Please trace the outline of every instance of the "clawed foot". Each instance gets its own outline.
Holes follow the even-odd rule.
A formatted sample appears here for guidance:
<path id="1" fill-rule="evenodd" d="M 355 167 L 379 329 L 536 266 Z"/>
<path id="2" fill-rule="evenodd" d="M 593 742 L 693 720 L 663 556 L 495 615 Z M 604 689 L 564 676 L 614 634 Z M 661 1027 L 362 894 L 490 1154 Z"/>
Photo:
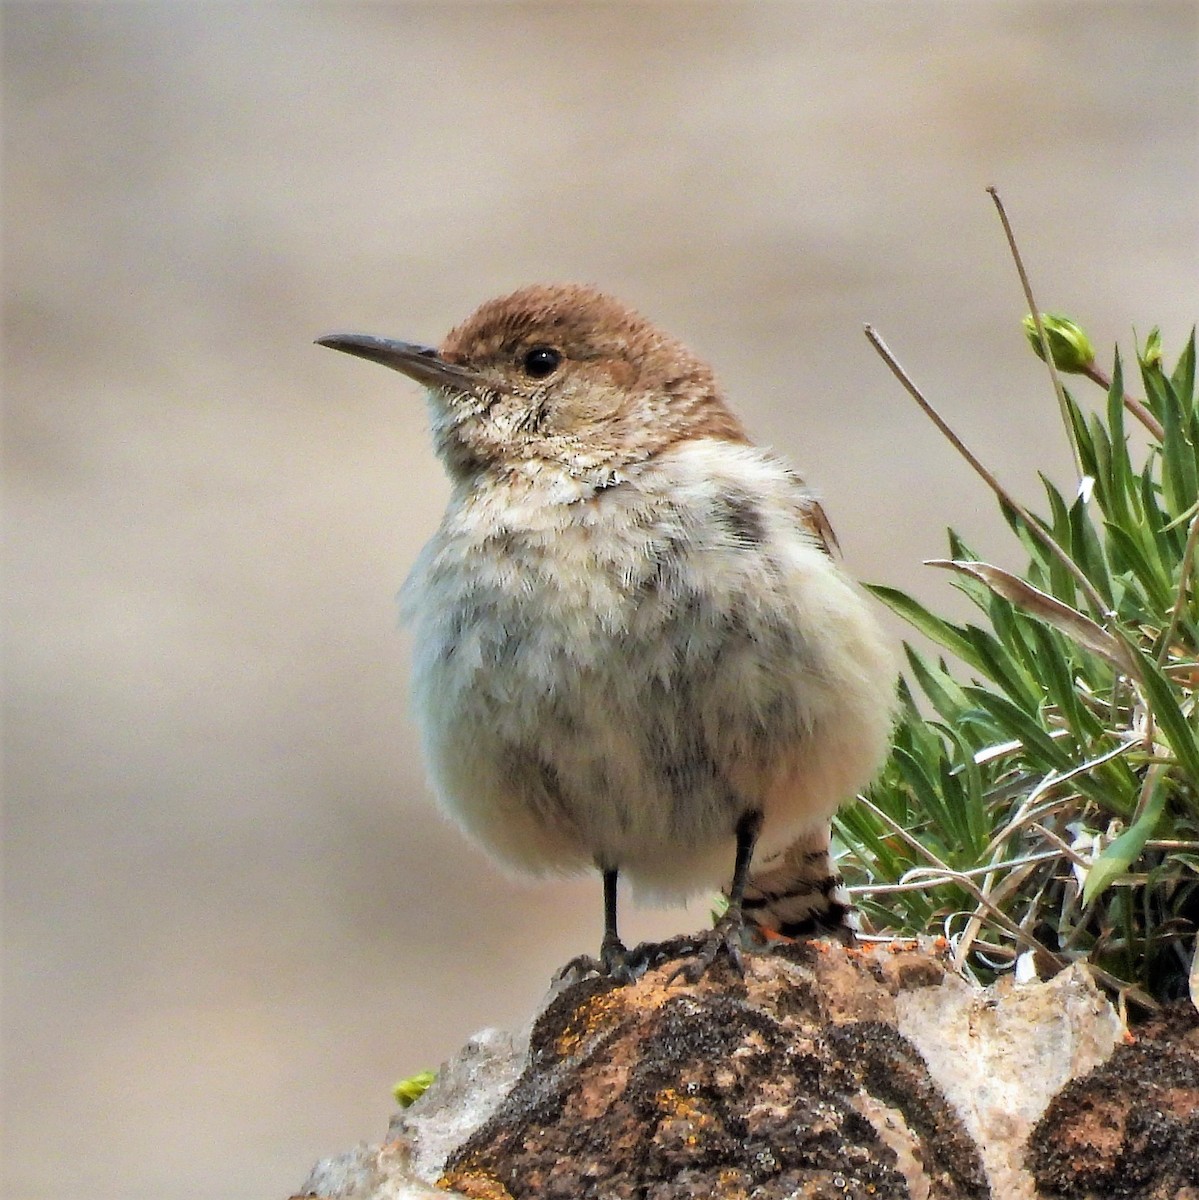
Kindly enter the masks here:
<path id="1" fill-rule="evenodd" d="M 590 955 L 576 956 L 555 974 L 555 982 L 570 978 L 574 983 L 592 974 L 610 979 L 618 985 L 632 984 L 648 971 L 672 960 L 683 959 L 665 980 L 667 987 L 680 978 L 691 985 L 698 982 L 722 955 L 739 975 L 744 973 L 743 939 L 744 925 L 740 916 L 726 912 L 711 929 L 689 937 L 677 937 L 661 943 L 642 942 L 630 951 L 618 938 L 605 938 L 598 959 Z"/>
<path id="2" fill-rule="evenodd" d="M 744 973 L 744 960 L 742 952 L 743 921 L 740 913 L 730 909 L 715 924 L 712 928 L 683 942 L 679 949 L 688 956 L 666 979 L 667 986 L 680 978 L 691 984 L 697 983 L 723 953 L 739 976 Z"/>
<path id="3" fill-rule="evenodd" d="M 636 981 L 648 968 L 654 960 L 655 945 L 643 942 L 630 951 L 616 936 L 606 936 L 602 942 L 599 960 L 589 955 L 580 955 L 571 960 L 556 973 L 555 982 L 570 976 L 581 979 L 590 974 L 596 974 L 611 979 L 619 985 L 627 985 Z"/>

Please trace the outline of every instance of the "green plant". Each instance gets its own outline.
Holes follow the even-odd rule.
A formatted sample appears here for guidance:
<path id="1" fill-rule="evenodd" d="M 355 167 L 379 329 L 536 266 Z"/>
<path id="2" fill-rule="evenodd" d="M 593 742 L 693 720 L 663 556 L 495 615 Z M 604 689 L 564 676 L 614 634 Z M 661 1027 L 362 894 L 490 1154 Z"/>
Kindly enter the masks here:
<path id="1" fill-rule="evenodd" d="M 871 925 L 884 936 L 943 931 L 962 966 L 986 979 L 1006 970 L 1048 972 L 1084 959 L 1110 988 L 1144 1005 L 1185 992 L 1199 918 L 1199 588 L 1196 584 L 1196 542 L 1199 537 L 1199 413 L 1194 332 L 1170 375 L 1165 373 L 1156 329 L 1137 354 L 1146 399 L 1126 396 L 1118 352 L 1110 379 L 1096 367 L 1088 338 L 1063 317 L 1027 320 L 1037 353 L 1104 386 L 1108 397 L 1098 412 L 1086 412 L 1052 372 L 1064 423 L 1081 477 L 1074 495 L 1065 495 L 1044 476 L 1045 512 L 1035 515 L 1008 495 L 929 406 L 871 329 L 867 332 L 897 375 L 997 493 L 1005 519 L 1029 559 L 1020 576 L 985 563 L 951 529 L 945 567 L 981 615 L 974 623 L 946 621 L 904 592 L 876 585 L 872 592 L 938 648 L 932 655 L 908 643 L 901 717 L 890 762 L 862 802 L 844 811 L 836 822 L 843 871 Z M 1124 424 L 1131 414 L 1149 431 L 1150 446 L 1135 464 Z"/>
<path id="2" fill-rule="evenodd" d="M 424 1070 L 402 1080 L 395 1084 L 392 1090 L 392 1095 L 401 1108 L 408 1108 L 418 1100 L 433 1083 L 436 1079 L 437 1073 L 432 1071 Z"/>

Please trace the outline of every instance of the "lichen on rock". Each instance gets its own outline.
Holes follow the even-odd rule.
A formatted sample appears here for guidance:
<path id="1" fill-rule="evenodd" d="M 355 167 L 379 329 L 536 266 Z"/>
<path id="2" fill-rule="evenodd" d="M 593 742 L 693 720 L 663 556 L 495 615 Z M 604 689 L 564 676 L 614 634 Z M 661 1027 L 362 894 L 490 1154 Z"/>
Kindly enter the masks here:
<path id="1" fill-rule="evenodd" d="M 1122 1047 L 1123 1023 L 1083 968 L 1073 968 L 1048 981 L 977 987 L 951 969 L 945 945 L 929 942 L 852 947 L 816 941 L 746 955 L 743 976 L 722 959 L 695 985 L 671 979 L 670 944 L 658 966 L 627 987 L 595 976 L 557 982 L 528 1034 L 477 1034 L 416 1103 L 393 1118 L 386 1141 L 318 1164 L 301 1195 L 322 1200 L 421 1200 L 436 1195 L 491 1200 L 767 1200 L 799 1197 L 844 1200 L 1025 1200 L 1090 1196 L 1067 1182 L 1079 1160 L 1117 1176 L 1127 1163 L 1141 1164 L 1117 1186 L 1094 1196 L 1176 1200 L 1187 1195 L 1199 1132 L 1187 1106 L 1197 1103 L 1196 1031 L 1175 1021 L 1153 1037 L 1151 1025 L 1131 1047 Z M 1083 1143 L 1087 1113 L 1114 1112 L 1119 1087 L 1130 1104 L 1117 1146 Z M 1161 1146 L 1176 1166 L 1155 1175 L 1148 1164 Z M 1128 1058 L 1121 1073 L 1103 1074 Z"/>
<path id="2" fill-rule="evenodd" d="M 775 1197 L 969 1198 L 990 1196 L 976 1147 L 911 1044 L 885 1019 L 899 985 L 899 957 L 848 954 L 840 947 L 803 946 L 784 954 L 749 958 L 744 977 L 722 963 L 696 985 L 668 984 L 669 964 L 625 989 L 592 977 L 565 991 L 546 1009 L 532 1031 L 528 1070 L 489 1121 L 450 1156 L 441 1183 L 471 1197 L 671 1200 L 692 1196 L 768 1199 Z M 920 967 L 925 984 L 940 983 L 945 969 L 925 958 Z"/>
<path id="3" fill-rule="evenodd" d="M 1067 1084 L 1049 1105 L 1028 1141 L 1027 1164 L 1043 1196 L 1085 1200 L 1197 1200 L 1199 1196 L 1199 1014 L 1188 1001 L 1171 1007 L 1141 1027 L 1101 1067 Z"/>

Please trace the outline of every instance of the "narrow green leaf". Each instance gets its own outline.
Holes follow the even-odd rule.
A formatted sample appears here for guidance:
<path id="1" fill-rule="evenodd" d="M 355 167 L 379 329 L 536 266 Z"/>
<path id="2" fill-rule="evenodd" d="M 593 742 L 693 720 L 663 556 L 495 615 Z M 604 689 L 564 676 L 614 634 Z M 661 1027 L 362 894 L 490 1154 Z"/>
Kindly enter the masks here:
<path id="1" fill-rule="evenodd" d="M 971 643 L 979 668 L 1007 695 L 1029 712 L 1035 712 L 1039 706 L 1041 698 L 1041 687 L 1035 680 L 993 634 L 988 631 L 973 625 L 967 625 L 964 631 Z"/>
<path id="2" fill-rule="evenodd" d="M 1033 717 L 1006 698 L 971 685 L 965 690 L 975 704 L 992 718 L 1004 737 L 1019 740 L 1030 757 L 1042 767 L 1063 771 L 1071 768 L 1072 760 L 1066 748 L 1059 746 Z"/>
<path id="3" fill-rule="evenodd" d="M 1048 478 L 1042 474 L 1041 478 L 1050 504 L 1051 523 L 1046 527 L 1060 546 L 1068 547 L 1070 543 L 1070 525 L 1069 510 L 1061 494 Z M 1078 585 L 1073 577 L 1055 554 L 1047 558 L 1051 586 L 1049 590 L 1058 598 L 1068 603 L 1075 602 Z"/>
<path id="4" fill-rule="evenodd" d="M 1040 477 L 1050 505 L 1052 521 L 1048 529 L 1059 542 L 1068 540 L 1069 528 L 1068 506 L 1060 491 L 1047 476 L 1040 472 Z"/>
<path id="5" fill-rule="evenodd" d="M 1197 462 L 1196 447 L 1190 436 L 1190 423 L 1172 383 L 1162 376 L 1159 383 L 1166 400 L 1167 417 L 1163 422 L 1165 435 L 1162 442 L 1162 460 L 1163 464 L 1162 483 L 1163 494 L 1168 510 L 1176 514 L 1189 507 L 1199 495 L 1199 462 Z"/>
<path id="6" fill-rule="evenodd" d="M 1084 474 L 1093 476 L 1096 472 L 1096 458 L 1090 430 L 1080 409 L 1068 390 L 1063 389 L 1066 405 L 1066 411 L 1070 421 L 1073 437 L 1079 453 L 1079 462 Z"/>
<path id="7" fill-rule="evenodd" d="M 1140 680 L 1144 688 L 1157 725 L 1193 788 L 1199 788 L 1199 745 L 1195 731 L 1182 711 L 1180 698 L 1177 691 L 1153 660 L 1138 649 L 1133 648 L 1140 661 Z"/>
<path id="8" fill-rule="evenodd" d="M 1070 660 L 1059 637 L 1044 625 L 1036 624 L 1033 628 L 1037 659 L 1041 667 L 1041 677 L 1053 702 L 1070 730 L 1076 746 L 1086 745 L 1103 734 L 1102 723 L 1080 701 Z"/>
<path id="9" fill-rule="evenodd" d="M 1169 527 L 1172 518 L 1170 514 L 1163 511 L 1161 493 L 1154 476 L 1154 461 L 1149 461 L 1143 470 L 1140 483 L 1143 528 L 1152 536 L 1157 547 L 1159 558 L 1165 563 L 1177 562 L 1181 558 L 1182 544 Z"/>
<path id="10" fill-rule="evenodd" d="M 836 819 L 836 825 L 846 842 L 871 873 L 884 880 L 896 881 L 912 864 L 912 856 L 909 848 L 881 825 L 875 815 L 866 806 L 850 805 L 840 811 Z M 893 782 L 890 787 L 884 789 L 876 786 L 870 793 L 872 800 L 882 790 L 888 797 L 901 789 Z M 898 819 L 898 824 L 904 826 L 908 823 Z"/>
<path id="11" fill-rule="evenodd" d="M 1105 516 L 1112 515 L 1128 519 L 1126 498 L 1122 490 L 1117 461 L 1124 452 L 1124 447 L 1112 444 L 1106 429 L 1096 415 L 1089 418 L 1092 426 L 1092 437 L 1096 458 L 1096 469 L 1094 475 L 1094 499 L 1099 509 Z"/>
<path id="12" fill-rule="evenodd" d="M 1159 366 L 1147 365 L 1142 356 L 1140 360 L 1142 382 L 1146 392 L 1146 404 L 1164 427 L 1170 419 L 1177 420 L 1179 414 L 1175 412 L 1172 414 L 1167 411 L 1170 405 L 1171 397 L 1166 394 L 1163 387 L 1165 377 Z"/>
<path id="13" fill-rule="evenodd" d="M 974 559 L 978 557 L 953 528 L 946 530 L 951 558 L 956 558 Z"/>
<path id="14" fill-rule="evenodd" d="M 1006 505 L 1001 505 L 1001 512 L 1005 520 L 1017 537 L 1030 560 L 1030 574 L 1034 572 L 1040 575 L 1047 575 L 1050 553 L 1043 543 L 1031 533 L 1023 516 Z M 1041 528 L 1045 527 L 1044 522 L 1037 522 Z"/>
<path id="15" fill-rule="evenodd" d="M 969 598 L 976 607 L 985 614 L 988 610 L 990 597 L 986 588 L 977 586 L 977 582 L 960 576 L 953 579 L 953 586 Z M 965 559 L 970 560 L 977 558 L 953 528 L 947 530 L 950 559 L 955 560 Z"/>
<path id="16" fill-rule="evenodd" d="M 1113 590 L 1106 557 L 1102 546 L 1096 534 L 1083 498 L 1079 496 L 1070 508 L 1070 523 L 1071 529 L 1070 544 L 1071 556 L 1091 581 L 1109 608 L 1112 601 Z"/>
<path id="17" fill-rule="evenodd" d="M 958 627 L 933 614 L 914 598 L 899 590 L 884 585 L 865 584 L 866 589 L 889 609 L 931 640 L 972 665 L 976 665 L 973 647 Z"/>
<path id="18" fill-rule="evenodd" d="M 1158 369 L 1143 367 L 1142 374 L 1149 406 L 1160 419 L 1164 433 L 1160 447 L 1162 458 L 1162 474 L 1161 483 L 1163 500 L 1167 510 L 1175 514 L 1190 506 L 1199 490 L 1196 480 L 1199 471 L 1195 459 L 1195 446 L 1189 439 L 1189 415 L 1183 412 L 1179 397 L 1170 380 Z"/>
<path id="19" fill-rule="evenodd" d="M 1196 332 L 1193 327 L 1190 336 L 1179 359 L 1171 378 L 1177 395 L 1186 402 L 1188 398 L 1194 398 L 1196 379 Z"/>
<path id="20" fill-rule="evenodd" d="M 1083 889 L 1083 904 L 1089 904 L 1109 887 L 1114 879 L 1127 872 L 1130 866 L 1141 854 L 1147 841 L 1152 837 L 1164 809 L 1167 793 L 1162 772 L 1154 781 L 1151 793 L 1143 810 L 1130 827 L 1111 843 L 1093 863 L 1087 873 Z"/>
<path id="21" fill-rule="evenodd" d="M 1008 649 L 1026 677 L 1040 681 L 1041 668 L 1033 648 L 1031 631 L 1038 623 L 1015 604 L 1000 595 L 992 595 L 991 615 L 993 627 L 1002 644 Z"/>
<path id="22" fill-rule="evenodd" d="M 1040 694 L 1039 688 L 1027 675 L 1023 668 L 992 633 L 973 624 L 965 626 L 964 631 L 971 644 L 973 658 L 979 670 L 1005 694 L 1011 697 L 1029 711 L 1035 711 L 1039 704 Z"/>
<path id="23" fill-rule="evenodd" d="M 1123 396 L 1124 392 L 1122 362 L 1118 350 L 1115 355 L 1111 386 L 1108 393 L 1106 411 L 1110 450 L 1109 482 L 1109 506 L 1105 514 L 1117 523 L 1131 525 L 1136 521 L 1135 509 L 1137 498 L 1135 479 L 1128 453 L 1127 437 L 1125 433 Z"/>
<path id="24" fill-rule="evenodd" d="M 972 866 L 976 864 L 989 838 L 988 818 L 981 771 L 959 725 L 945 730 L 957 745 L 957 759 L 961 766 L 953 778 L 961 780 L 956 799 L 951 806 L 958 835 L 957 846 L 959 853 L 954 856 L 955 865 Z M 948 796 L 951 781 L 948 776 L 948 762 L 943 767 L 942 791 Z"/>
<path id="25" fill-rule="evenodd" d="M 940 781 L 928 772 L 923 762 L 897 746 L 894 752 L 894 760 L 906 784 L 911 790 L 920 810 L 929 817 L 937 828 L 939 842 L 952 844 L 954 823 L 953 812 L 941 790 Z M 949 830 L 950 836 L 946 839 L 945 832 Z"/>
<path id="26" fill-rule="evenodd" d="M 905 642 L 904 650 L 909 664 L 921 689 L 928 698 L 934 709 L 944 720 L 951 723 L 957 719 L 961 712 L 968 704 L 965 694 L 956 680 L 944 669 L 931 663 L 917 650 Z"/>
<path id="27" fill-rule="evenodd" d="M 1129 529 L 1109 521 L 1104 528 L 1113 551 L 1113 558 L 1116 570 L 1130 570 L 1147 594 L 1148 611 L 1159 615 L 1166 611 L 1172 602 L 1173 591 L 1160 556 L 1157 542 L 1143 524 Z M 1146 615 L 1143 611 L 1135 615 L 1142 617 Z"/>

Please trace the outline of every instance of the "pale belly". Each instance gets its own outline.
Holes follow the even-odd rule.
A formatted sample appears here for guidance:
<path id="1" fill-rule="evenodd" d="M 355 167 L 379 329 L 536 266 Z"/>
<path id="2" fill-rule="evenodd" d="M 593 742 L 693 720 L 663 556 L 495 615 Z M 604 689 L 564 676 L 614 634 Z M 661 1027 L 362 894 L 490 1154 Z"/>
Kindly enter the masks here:
<path id="1" fill-rule="evenodd" d="M 720 885 L 732 870 L 735 824 L 750 809 L 765 816 L 758 852 L 766 856 L 827 819 L 875 770 L 887 741 L 895 667 L 861 595 L 780 504 L 776 513 L 754 496 L 762 538 L 751 542 L 721 521 L 722 492 L 705 478 L 692 497 L 675 482 L 655 497 L 640 490 L 587 507 L 531 508 L 525 525 L 496 532 L 492 513 L 469 509 L 449 516 L 405 587 L 405 607 L 415 635 L 413 697 L 433 786 L 442 804 L 474 840 L 515 870 L 544 874 L 614 866 L 642 892 L 676 896 Z"/>
<path id="2" fill-rule="evenodd" d="M 862 782 L 863 745 L 880 739 L 877 693 L 868 699 L 851 678 L 839 687 L 829 659 L 829 631 L 810 639 L 793 607 L 730 606 L 703 594 L 666 606 L 658 596 L 630 594 L 598 619 L 593 608 L 488 592 L 473 585 L 429 621 L 418 621 L 414 694 L 432 779 L 442 803 L 471 836 L 511 867 L 537 873 L 572 872 L 595 865 L 611 866 L 652 892 L 673 893 L 720 885 L 731 869 L 734 825 L 750 808 L 764 812 L 763 853 L 823 820 Z M 829 573 L 827 580 L 851 609 L 862 603 L 844 582 Z M 853 620 L 831 648 L 840 655 L 852 653 Z"/>

